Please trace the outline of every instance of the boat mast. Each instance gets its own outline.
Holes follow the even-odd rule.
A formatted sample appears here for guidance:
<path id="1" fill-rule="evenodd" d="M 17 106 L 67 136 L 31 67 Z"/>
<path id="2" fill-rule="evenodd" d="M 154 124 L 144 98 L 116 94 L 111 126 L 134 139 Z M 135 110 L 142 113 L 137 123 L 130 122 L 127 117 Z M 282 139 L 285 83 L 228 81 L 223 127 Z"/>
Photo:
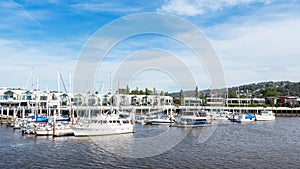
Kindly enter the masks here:
<path id="1" fill-rule="evenodd" d="M 39 91 L 38 93 L 39 89 L 39 83 L 38 74 L 36 77 L 36 97 L 37 111 L 36 109 L 38 115 L 40 110 L 39 101 L 40 103 L 39 98 Z"/>
<path id="2" fill-rule="evenodd" d="M 72 103 L 71 96 L 69 96 L 70 110 L 71 110 L 70 114 L 71 112 L 71 119 L 72 117 L 71 121 L 72 119 L 72 125 L 74 125 L 74 110 L 72 106 Z M 69 83 L 70 87 L 69 91 L 70 89 L 69 93 L 72 94 L 73 94 L 72 87 L 72 75 L 73 74 L 69 73 Z"/>
<path id="3" fill-rule="evenodd" d="M 69 73 L 69 92 L 72 93 L 72 75 L 73 74 Z"/>
<path id="4" fill-rule="evenodd" d="M 238 88 L 238 95 L 239 109 L 239 113 L 241 114 L 242 113 L 241 110 L 241 101 L 240 97 L 239 86 Z"/>
<path id="5" fill-rule="evenodd" d="M 36 95 L 35 102 L 35 110 L 34 115 L 35 113 L 35 119 L 37 120 L 39 113 L 39 107 L 38 102 L 39 104 L 38 97 L 38 76 L 36 76 L 36 88 L 35 97 Z M 33 80 L 33 84 L 31 85 L 34 85 L 34 78 Z M 34 89 L 33 87 L 33 91 L 34 93 Z"/>
<path id="6" fill-rule="evenodd" d="M 58 113 L 58 117 L 60 117 L 60 73 L 58 69 L 57 71 L 57 80 L 58 84 L 57 82 L 58 94 L 58 99 L 57 97 L 58 101 L 57 106 Z"/>

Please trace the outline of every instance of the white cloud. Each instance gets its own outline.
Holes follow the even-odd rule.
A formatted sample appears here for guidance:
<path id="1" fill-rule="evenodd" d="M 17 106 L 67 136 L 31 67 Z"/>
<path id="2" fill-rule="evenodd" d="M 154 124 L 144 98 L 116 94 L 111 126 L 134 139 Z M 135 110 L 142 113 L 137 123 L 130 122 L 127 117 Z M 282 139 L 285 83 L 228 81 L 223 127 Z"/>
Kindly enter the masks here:
<path id="1" fill-rule="evenodd" d="M 96 12 L 137 12 L 141 9 L 139 8 L 131 7 L 127 6 L 127 7 L 117 5 L 119 4 L 107 3 L 97 3 L 93 2 L 87 3 L 87 2 L 85 3 L 79 3 L 71 5 L 71 6 L 75 11 L 79 11 Z"/>
<path id="2" fill-rule="evenodd" d="M 0 20 L 0 24 L 1 22 L 0 28 L 6 28 L 13 29 L 17 26 L 15 25 L 28 25 L 41 26 L 41 23 L 31 14 L 26 10 L 24 9 L 22 5 L 13 1 L 4 1 L 6 2 L 1 1 L 0 4 L 0 16 L 1 14 Z"/>
<path id="3" fill-rule="evenodd" d="M 220 10 L 224 8 L 240 5 L 245 5 L 255 3 L 260 3 L 267 4 L 271 3 L 271 0 L 213 0 L 209 1 L 205 0 L 185 0 L 187 1 L 179 0 L 170 0 L 166 3 L 156 10 L 160 12 L 165 12 L 175 14 L 186 16 L 193 16 L 200 15 L 210 12 L 208 11 L 213 11 Z"/>
<path id="4" fill-rule="evenodd" d="M 17 87 L 26 87 L 30 88 L 27 83 L 30 74 L 34 69 L 34 76 L 39 76 L 40 86 L 42 90 L 46 90 L 46 86 L 52 89 L 56 89 L 56 73 L 57 69 L 60 69 L 62 73 L 68 73 L 73 71 L 76 59 L 77 54 L 75 50 L 69 48 L 69 46 L 59 42 L 55 43 L 45 42 L 30 42 L 14 40 L 10 40 L 0 39 L 0 56 L 2 64 L 0 68 L 1 75 L 0 86 Z M 64 77 L 68 77 L 67 75 Z"/>
<path id="5" fill-rule="evenodd" d="M 218 35 L 223 38 L 212 40 L 218 52 L 223 63 L 228 85 L 246 83 L 257 81 L 272 80 L 291 80 L 296 81 L 300 79 L 296 72 L 300 72 L 298 64 L 300 61 L 300 49 L 298 43 L 300 36 L 299 32 L 300 28 L 300 22 L 297 16 L 293 18 L 288 18 L 281 20 L 277 20 L 261 23 L 244 24 L 240 23 L 239 25 L 233 24 L 219 25 L 218 31 L 223 30 Z"/>
<path id="6" fill-rule="evenodd" d="M 175 13 L 180 15 L 184 15 L 191 16 L 202 14 L 204 13 L 203 9 L 199 8 L 199 6 L 196 6 L 196 3 L 188 3 L 188 1 L 176 0 L 171 0 L 173 1 L 168 1 L 170 2 L 164 5 L 160 8 L 157 10 L 160 12 Z"/>
<path id="7" fill-rule="evenodd" d="M 228 85 L 233 85 L 258 81 L 271 80 L 292 80 L 299 81 L 299 75 L 300 69 L 298 65 L 300 52 L 298 45 L 300 25 L 298 12 L 296 11 L 298 7 L 291 8 L 291 4 L 282 3 L 276 4 L 257 9 L 248 13 L 244 13 L 237 15 L 230 13 L 225 13 L 229 15 L 224 22 L 220 23 L 212 17 L 213 27 L 207 26 L 204 31 L 211 38 L 223 64 Z M 26 83 L 28 76 L 34 67 L 35 73 L 39 75 L 40 85 L 44 90 L 47 86 L 52 89 L 56 89 L 56 70 L 59 68 L 64 75 L 64 77 L 68 77 L 67 73 L 72 72 L 81 45 L 75 44 L 70 44 L 70 41 L 63 42 L 64 38 L 56 43 L 51 42 L 35 41 L 33 36 L 32 42 L 26 41 L 16 38 L 18 40 L 0 39 L 0 51 L 1 63 L 5 63 L 0 69 L 2 80 L 0 85 L 21 87 Z M 103 71 L 99 71 L 96 79 L 97 89 L 103 82 L 108 89 L 110 72 L 114 72 L 113 68 L 122 62 L 122 57 L 126 57 L 136 51 L 152 48 L 159 48 L 173 53 L 187 65 L 195 76 L 195 78 L 200 88 L 209 88 L 210 84 L 210 80 L 204 67 L 200 61 L 195 61 L 195 57 L 191 51 L 187 51 L 186 47 L 171 39 L 147 37 L 134 37 L 138 39 L 124 41 L 125 45 L 111 51 L 106 57 L 102 66 Z M 242 0 L 238 1 L 230 0 L 202 1 L 203 0 L 187 1 L 169 1 L 158 9 L 158 11 L 171 13 L 188 16 L 200 15 L 230 7 L 241 5 L 248 5 L 255 6 L 255 3 L 266 4 L 271 2 L 266 0 Z M 24 31 L 22 20 L 23 18 L 25 24 L 31 24 L 38 20 L 43 19 L 43 11 L 25 11 L 17 4 L 0 2 L 0 7 L 7 18 L 0 18 L 0 28 L 7 24 L 11 26 L 21 28 L 17 30 Z M 174 82 L 170 77 L 165 74 L 157 74 L 153 71 L 140 74 L 131 85 L 136 85 L 140 88 L 147 87 L 151 88 L 153 84 L 157 84 L 157 88 L 161 88 L 167 90 L 174 87 Z M 76 10 L 84 12 L 109 12 L 113 13 L 122 12 L 136 12 L 140 9 L 125 5 L 105 3 L 80 3 L 72 6 L 72 10 Z M 154 59 L 152 54 L 143 56 L 142 61 L 148 62 Z M 169 64 L 169 59 L 157 56 L 158 62 Z M 181 34 L 180 36 L 187 39 L 195 37 L 189 31 L 188 34 Z M 186 84 L 186 89 L 194 89 L 193 85 Z M 44 13 L 54 14 L 53 11 L 49 10 Z M 142 60 L 138 57 L 135 61 L 137 63 Z M 198 19 L 199 17 L 191 17 L 187 19 Z M 22 12 L 14 14 L 14 10 Z M 103 42 L 111 42 L 108 38 Z M 181 25 L 173 24 L 177 28 Z M 168 68 L 173 68 L 171 63 Z M 126 86 L 122 82 L 121 87 Z M 29 30 L 34 31 L 31 26 Z M 105 43 L 99 46 L 104 47 Z M 177 73 L 180 74 L 180 67 Z M 167 25 L 172 23 L 165 22 Z M 191 22 L 197 24 L 197 21 Z M 8 19 L 12 19 L 11 23 Z M 137 86 L 130 86 L 134 88 Z"/>
<path id="8" fill-rule="evenodd" d="M 100 86 L 104 82 L 106 90 L 109 85 L 109 77 L 110 73 L 114 74 L 119 64 L 132 65 L 126 67 L 126 71 L 122 72 L 126 74 L 133 69 L 141 66 L 145 68 L 149 67 L 148 63 L 157 63 L 151 65 L 154 67 L 165 67 L 165 69 L 172 70 L 173 74 L 175 74 L 181 77 L 186 77 L 188 74 L 182 74 L 185 67 L 188 67 L 195 79 L 195 80 L 199 87 L 204 88 L 204 86 L 211 86 L 211 80 L 208 75 L 202 62 L 196 57 L 194 53 L 180 42 L 170 38 L 161 36 L 149 35 L 143 36 L 137 36 L 126 40 L 116 46 L 110 51 L 101 64 L 99 68 L 96 79 L 96 86 Z M 167 80 L 157 77 L 157 73 L 153 73 L 153 72 L 144 74 L 137 79 L 133 79 L 134 81 L 139 80 L 140 83 L 143 79 L 144 81 L 143 86 L 131 86 L 132 87 L 153 87 L 153 83 L 157 83 L 156 87 L 162 89 L 172 88 L 173 91 L 175 83 L 171 80 Z M 175 56 L 172 58 L 167 56 L 167 55 L 150 51 L 149 52 L 143 51 L 143 54 L 138 57 L 131 57 L 130 56 L 134 54 L 143 50 L 147 50 L 150 49 L 158 49 L 172 53 Z M 186 80 L 183 80 L 184 85 L 182 87 L 185 89 L 194 89 L 196 84 L 190 83 Z M 176 35 L 181 37 L 185 36 L 185 39 L 194 38 L 190 36 L 194 33 L 191 31 L 184 34 Z M 184 65 L 175 64 L 174 61 L 179 59 Z M 125 86 L 124 81 L 121 81 L 121 85 Z M 130 60 L 123 60 L 128 58 L 129 56 L 130 58 Z M 133 85 L 138 83 L 132 82 Z M 117 84 L 113 84 L 114 88 Z M 164 83 L 161 83 L 163 79 Z M 101 43 L 97 43 L 98 45 Z M 122 80 L 121 78 L 118 80 Z M 166 75 L 162 76 L 165 77 Z"/>

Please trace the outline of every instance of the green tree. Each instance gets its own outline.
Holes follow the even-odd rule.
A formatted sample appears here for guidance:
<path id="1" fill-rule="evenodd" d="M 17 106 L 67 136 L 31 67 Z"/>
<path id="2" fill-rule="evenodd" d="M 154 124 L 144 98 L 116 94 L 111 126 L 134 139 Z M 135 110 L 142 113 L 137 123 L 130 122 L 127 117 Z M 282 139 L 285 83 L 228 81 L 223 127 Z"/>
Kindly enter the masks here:
<path id="1" fill-rule="evenodd" d="M 195 91 L 195 97 L 198 98 L 199 96 L 198 86 L 196 86 Z"/>
<path id="2" fill-rule="evenodd" d="M 136 87 L 136 89 L 131 91 L 131 94 L 138 95 L 139 93 L 138 87 Z"/>
<path id="3" fill-rule="evenodd" d="M 277 92 L 275 87 L 268 87 L 262 90 L 261 91 L 262 96 L 265 97 L 279 97 L 281 94 L 278 92 Z"/>
<path id="4" fill-rule="evenodd" d="M 130 89 L 128 85 L 126 87 L 126 94 L 129 94 L 130 93 Z"/>
<path id="5" fill-rule="evenodd" d="M 237 95 L 235 91 L 231 90 L 228 92 L 228 98 L 237 98 Z"/>
<path id="6" fill-rule="evenodd" d="M 180 91 L 180 105 L 183 106 L 184 104 L 184 93 L 182 89 Z"/>
<path id="7" fill-rule="evenodd" d="M 144 95 L 146 93 L 142 90 L 141 90 L 137 93 L 140 95 Z"/>
<path id="8" fill-rule="evenodd" d="M 202 104 L 205 105 L 206 99 L 206 95 L 201 93 L 198 95 L 198 99 L 199 97 L 202 101 Z"/>
<path id="9" fill-rule="evenodd" d="M 147 88 L 145 88 L 145 95 L 151 95 L 152 94 L 151 90 L 150 90 Z"/>
<path id="10" fill-rule="evenodd" d="M 156 89 L 157 88 L 153 87 L 153 94 L 156 95 L 157 93 Z"/>

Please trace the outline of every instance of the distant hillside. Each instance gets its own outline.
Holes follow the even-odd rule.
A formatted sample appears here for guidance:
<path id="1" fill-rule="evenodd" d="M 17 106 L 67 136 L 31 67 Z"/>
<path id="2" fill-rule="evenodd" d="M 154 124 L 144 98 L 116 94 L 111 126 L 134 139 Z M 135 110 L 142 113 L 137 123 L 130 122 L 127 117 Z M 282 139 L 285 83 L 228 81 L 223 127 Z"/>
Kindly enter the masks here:
<path id="1" fill-rule="evenodd" d="M 240 91 L 240 96 L 247 97 L 247 96 L 256 97 L 260 97 L 264 98 L 269 97 L 290 96 L 299 96 L 300 88 L 300 82 L 292 82 L 286 81 L 274 82 L 270 81 L 270 82 L 252 83 L 254 84 L 243 85 L 236 87 L 229 88 L 229 95 L 236 91 Z"/>
<path id="2" fill-rule="evenodd" d="M 277 82 L 269 81 L 270 82 L 265 82 L 255 83 L 237 86 L 228 88 L 228 97 L 230 98 L 241 97 L 241 98 L 246 97 L 256 97 L 263 98 L 270 97 L 291 96 L 300 96 L 300 82 L 281 81 Z M 215 90 L 212 92 L 208 89 L 200 91 L 199 92 L 199 97 L 208 97 L 212 93 L 213 96 L 226 96 L 227 91 L 226 89 L 220 90 Z M 188 91 L 184 91 L 184 96 L 187 97 L 195 97 L 195 90 L 192 90 Z M 170 92 L 170 96 L 177 97 L 181 96 L 180 95 L 179 92 L 171 93 Z"/>

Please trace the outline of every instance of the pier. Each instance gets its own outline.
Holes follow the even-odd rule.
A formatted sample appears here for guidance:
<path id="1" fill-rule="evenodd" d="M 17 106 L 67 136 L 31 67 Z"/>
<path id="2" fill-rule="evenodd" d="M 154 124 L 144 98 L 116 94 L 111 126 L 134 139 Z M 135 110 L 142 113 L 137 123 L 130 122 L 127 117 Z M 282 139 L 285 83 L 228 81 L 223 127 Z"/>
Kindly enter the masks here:
<path id="1" fill-rule="evenodd" d="M 263 110 L 273 111 L 276 116 L 285 117 L 300 117 L 300 107 L 293 108 L 283 107 L 227 107 L 205 106 L 180 106 L 166 105 L 164 106 L 74 106 L 71 108 L 75 111 L 75 116 L 80 116 L 90 110 L 92 113 L 96 113 L 105 112 L 109 110 L 117 110 L 126 112 L 130 113 L 134 113 L 138 115 L 145 114 L 153 114 L 159 112 L 169 113 L 172 112 L 177 111 L 177 112 L 191 109 L 198 110 L 204 110 L 210 112 L 222 111 L 235 112 L 258 114 Z M 18 117 L 21 118 L 23 113 L 25 114 L 34 113 L 42 114 L 45 116 L 53 116 L 55 112 L 61 111 L 60 115 L 71 115 L 71 109 L 69 106 L 65 106 L 60 108 L 60 110 L 56 108 L 43 108 L 41 107 L 38 111 L 34 109 L 26 109 L 23 107 L 1 107 L 0 121 L 3 124 L 7 124 L 9 120 L 11 120 Z"/>
<path id="2" fill-rule="evenodd" d="M 207 106 L 203 109 L 210 111 L 221 111 L 238 112 L 247 113 L 249 112 L 253 114 L 257 114 L 261 112 L 262 110 L 273 111 L 275 114 L 275 116 L 288 117 L 300 117 L 300 109 L 299 107 L 295 108 L 281 107 L 213 107 Z"/>

